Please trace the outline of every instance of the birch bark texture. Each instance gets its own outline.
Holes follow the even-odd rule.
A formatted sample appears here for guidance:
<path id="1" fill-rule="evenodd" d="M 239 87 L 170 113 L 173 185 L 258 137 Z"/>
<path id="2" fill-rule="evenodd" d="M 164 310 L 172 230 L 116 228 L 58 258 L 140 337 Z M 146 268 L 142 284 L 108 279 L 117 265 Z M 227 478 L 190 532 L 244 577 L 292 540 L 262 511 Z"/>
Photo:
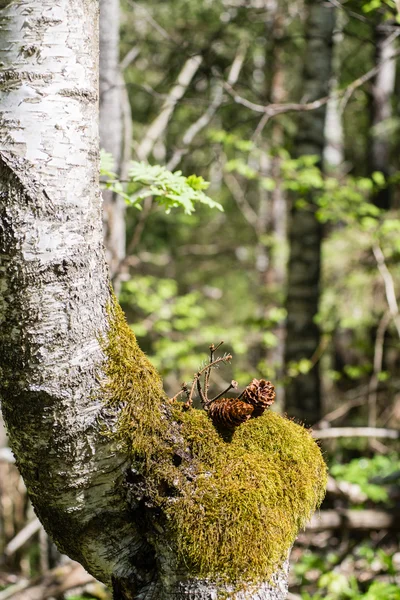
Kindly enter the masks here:
<path id="1" fill-rule="evenodd" d="M 106 307 L 110 295 L 103 249 L 101 226 L 101 203 L 98 182 L 98 3 L 91 0 L 25 0 L 1 3 L 0 144 L 1 341 L 0 356 L 2 406 L 13 450 L 38 515 L 61 549 L 79 561 L 99 579 L 108 581 L 118 559 L 111 559 L 113 553 L 124 552 L 133 535 L 132 527 L 121 518 L 118 483 L 125 457 L 118 456 L 98 431 L 99 402 L 93 400 L 99 385 L 96 367 L 103 361 L 97 335 L 106 328 Z M 110 543 L 110 533 L 117 530 L 120 536 Z"/>
<path id="2" fill-rule="evenodd" d="M 0 396 L 14 454 L 39 518 L 60 549 L 83 565 L 93 575 L 113 588 L 115 600 L 186 598 L 196 600 L 216 599 L 222 590 L 211 581 L 193 578 L 173 570 L 175 561 L 167 548 L 156 549 L 147 542 L 144 515 L 130 505 L 125 485 L 130 459 L 103 433 L 104 407 L 101 396 L 101 368 L 104 358 L 99 337 L 106 332 L 110 291 L 102 240 L 101 203 L 98 181 L 98 0 L 3 0 L 0 4 L 0 255 Z M 274 575 L 273 582 L 261 584 L 250 594 L 222 592 L 240 598 L 283 600 L 287 592 L 287 564 Z M 111 421 L 116 415 L 106 414 Z"/>
<path id="3" fill-rule="evenodd" d="M 307 425 L 315 423 L 321 417 L 321 402 L 318 351 L 320 340 L 320 330 L 314 319 L 318 313 L 320 286 L 322 227 L 315 215 L 312 196 L 310 197 L 311 209 L 298 209 L 294 202 L 289 223 L 289 235 L 290 251 L 288 268 L 287 321 L 287 334 L 285 354 L 285 362 L 288 369 L 292 362 L 297 363 L 303 359 L 311 360 L 312 368 L 306 373 L 300 374 L 288 384 L 286 391 L 286 409 L 288 413 L 304 420 Z M 306 4 L 308 15 L 306 26 L 306 48 L 304 60 L 303 85 L 303 100 L 309 102 L 328 95 L 331 73 L 334 18 L 334 9 L 328 4 L 315 0 L 308 0 Z M 312 112 L 304 112 L 300 119 L 295 151 L 297 156 L 308 155 L 316 155 L 322 163 L 325 140 L 324 136 L 326 113 L 325 105 Z"/>

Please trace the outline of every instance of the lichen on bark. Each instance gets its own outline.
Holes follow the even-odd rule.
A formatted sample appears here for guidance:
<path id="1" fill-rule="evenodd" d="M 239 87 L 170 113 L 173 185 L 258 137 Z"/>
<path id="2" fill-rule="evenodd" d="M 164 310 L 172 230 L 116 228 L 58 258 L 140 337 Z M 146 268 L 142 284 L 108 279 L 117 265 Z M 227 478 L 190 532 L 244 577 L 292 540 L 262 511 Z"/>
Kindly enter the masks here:
<path id="1" fill-rule="evenodd" d="M 129 451 L 133 461 L 132 498 L 142 506 L 147 523 L 147 538 L 161 556 L 169 546 L 168 556 L 174 555 L 177 571 L 185 571 L 186 575 L 212 579 L 222 584 L 242 586 L 245 581 L 249 585 L 271 580 L 274 573 L 281 568 L 298 533 L 322 501 L 326 485 L 326 467 L 319 448 L 306 428 L 271 411 L 238 427 L 229 440 L 220 435 L 204 411 L 194 409 L 186 410 L 181 403 L 169 404 L 162 389 L 160 377 L 138 346 L 134 335 L 127 323 L 121 309 L 115 299 L 109 311 L 110 321 L 107 338 L 103 340 L 106 379 L 103 387 L 107 404 L 119 409 L 118 421 L 106 432 Z"/>

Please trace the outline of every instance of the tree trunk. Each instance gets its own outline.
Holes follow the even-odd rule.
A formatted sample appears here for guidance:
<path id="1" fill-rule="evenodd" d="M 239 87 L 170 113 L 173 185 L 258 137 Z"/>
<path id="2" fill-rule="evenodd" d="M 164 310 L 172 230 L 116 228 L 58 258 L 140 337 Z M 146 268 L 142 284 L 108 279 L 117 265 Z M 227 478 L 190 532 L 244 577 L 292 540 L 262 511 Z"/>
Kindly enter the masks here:
<path id="1" fill-rule="evenodd" d="M 370 172 L 380 171 L 387 177 L 390 173 L 390 136 L 388 132 L 389 121 L 392 116 L 392 100 L 395 88 L 396 66 L 396 61 L 391 59 L 396 49 L 397 32 L 393 33 L 388 32 L 383 26 L 378 26 L 375 31 L 376 51 L 376 63 L 380 68 L 377 74 L 372 87 L 372 101 L 371 105 L 372 119 L 372 137 L 370 147 Z M 387 186 L 376 194 L 374 201 L 377 206 L 385 210 L 389 210 L 391 203 L 391 187 Z"/>
<path id="2" fill-rule="evenodd" d="M 124 143 L 122 106 L 123 80 L 120 70 L 119 53 L 119 42 L 120 12 L 119 0 L 100 0 L 100 146 L 113 155 L 115 162 L 115 170 L 119 177 L 123 176 L 124 172 L 123 164 L 127 157 L 122 156 Z M 103 190 L 103 198 L 104 238 L 106 249 L 106 254 L 111 276 L 115 283 L 115 279 L 118 275 L 120 266 L 125 256 L 126 235 L 125 224 L 125 202 L 122 197 L 108 190 Z"/>
<path id="3" fill-rule="evenodd" d="M 290 255 L 288 269 L 287 322 L 287 335 L 285 357 L 286 369 L 292 362 L 297 363 L 303 359 L 312 360 L 320 342 L 319 328 L 314 319 L 318 312 L 320 285 L 320 261 L 322 234 L 322 229 L 312 209 L 299 209 L 293 205 L 289 227 Z M 306 27 L 306 38 L 307 42 L 304 69 L 303 100 L 312 101 L 327 95 L 331 72 L 332 42 L 334 15 L 332 7 L 317 0 L 309 0 L 307 4 L 308 16 Z M 308 372 L 300 375 L 290 381 L 286 391 L 286 409 L 288 413 L 302 419 L 308 424 L 318 421 L 321 415 L 320 379 L 318 361 Z M 324 148 L 324 135 L 326 107 L 324 106 L 315 111 L 302 113 L 296 143 L 296 156 L 317 155 L 321 162 Z"/>
<path id="4" fill-rule="evenodd" d="M 159 376 L 139 348 L 110 291 L 101 233 L 101 201 L 98 182 L 98 3 L 93 0 L 16 0 L 1 3 L 0 82 L 2 97 L 0 108 L 0 274 L 2 334 L 0 340 L 0 394 L 11 445 L 37 514 L 58 547 L 103 582 L 113 587 L 115 600 L 158 599 L 208 599 L 223 595 L 227 597 L 284 600 L 287 592 L 287 556 L 299 526 L 303 526 L 323 496 L 326 473 L 320 450 L 305 429 L 271 412 L 250 422 L 229 440 L 221 438 L 203 411 L 187 411 L 166 401 Z M 239 587 L 213 583 L 221 573 L 240 583 Z"/>

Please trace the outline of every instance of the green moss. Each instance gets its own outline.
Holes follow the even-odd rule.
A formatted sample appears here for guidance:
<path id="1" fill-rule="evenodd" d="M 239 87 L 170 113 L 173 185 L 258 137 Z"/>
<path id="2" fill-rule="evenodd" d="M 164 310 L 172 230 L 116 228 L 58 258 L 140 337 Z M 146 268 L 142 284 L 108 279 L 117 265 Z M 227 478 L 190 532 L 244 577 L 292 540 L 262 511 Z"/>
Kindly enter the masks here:
<path id="1" fill-rule="evenodd" d="M 107 405 L 118 408 L 119 412 L 118 423 L 113 433 L 113 437 L 123 446 L 133 450 L 138 459 L 144 460 L 150 465 L 153 458 L 157 458 L 160 452 L 164 453 L 166 449 L 166 440 L 168 432 L 168 423 L 163 410 L 163 404 L 166 398 L 162 386 L 161 378 L 149 360 L 139 347 L 134 334 L 127 324 L 124 314 L 114 297 L 109 310 L 110 324 L 107 338 L 102 343 L 107 359 L 104 369 L 107 379 L 103 387 Z"/>
<path id="2" fill-rule="evenodd" d="M 110 312 L 110 331 L 104 348 L 108 358 L 106 367 L 107 381 L 105 388 L 108 403 L 120 408 L 114 437 L 130 449 L 147 482 L 147 493 L 153 505 L 158 508 L 159 519 L 179 560 L 190 574 L 235 582 L 268 580 L 276 569 L 282 565 L 297 534 L 321 502 L 325 492 L 327 472 L 320 450 L 307 429 L 270 411 L 236 429 L 229 441 L 218 433 L 204 411 L 192 409 L 184 412 L 181 404 L 169 405 L 163 393 L 160 378 L 138 346 L 119 306 L 115 304 Z M 161 547 L 166 541 L 163 533 L 158 542 L 153 534 L 151 541 Z M 175 460 L 178 452 L 182 458 L 179 466 Z M 160 480 L 168 484 L 160 487 Z"/>

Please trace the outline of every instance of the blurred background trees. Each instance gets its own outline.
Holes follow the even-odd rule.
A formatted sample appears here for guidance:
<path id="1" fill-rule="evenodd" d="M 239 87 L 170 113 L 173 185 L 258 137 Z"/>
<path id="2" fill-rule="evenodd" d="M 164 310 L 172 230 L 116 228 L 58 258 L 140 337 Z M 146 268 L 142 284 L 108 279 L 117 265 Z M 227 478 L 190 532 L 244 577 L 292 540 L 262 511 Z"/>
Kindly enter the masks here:
<path id="1" fill-rule="evenodd" d="M 114 156 L 114 168 L 104 169 L 104 181 L 112 169 L 121 183 L 105 190 L 105 237 L 111 272 L 123 307 L 141 345 L 163 375 L 167 393 L 172 397 L 205 359 L 209 344 L 223 339 L 234 356 L 231 373 L 216 374 L 217 394 L 235 377 L 241 387 L 257 376 L 271 379 L 278 388 L 277 408 L 321 431 L 331 430 L 331 438 L 322 441 L 332 472 L 322 527 L 315 523 L 301 537 L 293 553 L 292 597 L 339 599 L 400 599 L 400 554 L 398 548 L 400 489 L 398 434 L 400 418 L 400 318 L 397 298 L 400 284 L 399 158 L 400 134 L 399 89 L 400 21 L 395 0 L 178 0 L 165 1 L 102 0 L 100 108 L 102 147 Z M 167 213 L 152 191 L 143 192 L 143 178 L 135 183 L 128 167 L 129 158 L 204 178 L 211 183 L 206 194 L 223 207 L 223 212 L 200 203 L 192 215 L 177 207 Z M 24 523 L 17 511 L 10 522 L 8 492 L 2 491 L 3 550 Z M 24 558 L 27 571 L 40 571 L 38 553 L 30 561 L 16 553 L 8 568 Z M 367 426 L 380 429 L 358 438 L 356 427 Z M 364 514 L 364 521 L 352 521 L 355 508 Z M 343 516 L 339 526 L 332 513 Z M 127 205 L 118 190 L 131 200 Z"/>

